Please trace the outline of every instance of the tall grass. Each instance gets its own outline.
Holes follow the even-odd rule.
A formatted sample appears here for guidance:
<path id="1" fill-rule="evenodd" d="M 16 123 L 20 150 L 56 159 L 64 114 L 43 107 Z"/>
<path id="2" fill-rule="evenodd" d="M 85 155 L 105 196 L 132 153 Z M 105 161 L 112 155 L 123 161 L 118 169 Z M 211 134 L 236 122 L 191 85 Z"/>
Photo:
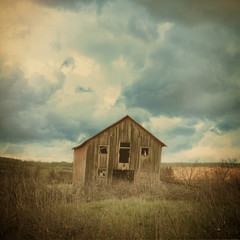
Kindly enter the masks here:
<path id="1" fill-rule="evenodd" d="M 171 181 L 162 182 L 158 185 L 136 185 L 124 183 L 110 186 L 103 186 L 93 185 L 81 190 L 72 189 L 72 185 L 66 179 L 65 183 L 55 179 L 53 174 L 43 176 L 40 167 L 27 167 L 21 164 L 16 164 L 1 172 L 0 204 L 0 239 L 7 239 L 173 239 L 240 238 L 240 232 L 239 228 L 240 222 L 240 184 L 239 171 L 228 170 L 217 167 L 211 176 L 207 175 L 203 178 L 195 179 L 190 185 L 183 180 L 179 180 L 173 177 L 173 171 L 168 169 L 171 174 Z M 226 176 L 222 177 L 221 172 L 227 171 Z"/>

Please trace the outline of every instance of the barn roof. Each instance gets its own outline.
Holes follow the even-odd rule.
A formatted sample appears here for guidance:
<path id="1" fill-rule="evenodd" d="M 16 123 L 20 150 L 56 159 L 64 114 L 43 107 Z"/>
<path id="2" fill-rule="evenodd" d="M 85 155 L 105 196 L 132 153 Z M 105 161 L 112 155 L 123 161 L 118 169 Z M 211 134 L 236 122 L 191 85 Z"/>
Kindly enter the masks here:
<path id="1" fill-rule="evenodd" d="M 142 129 L 150 135 L 156 140 L 157 140 L 163 147 L 168 145 L 165 144 L 156 137 L 142 126 L 137 122 L 129 116 L 128 115 L 126 116 L 114 123 L 98 133 L 89 138 L 79 145 L 73 148 L 73 149 L 77 149 L 82 147 L 83 146 L 91 140 L 107 130 L 112 127 L 116 125 L 124 120 L 128 118 L 129 119 L 139 126 Z"/>

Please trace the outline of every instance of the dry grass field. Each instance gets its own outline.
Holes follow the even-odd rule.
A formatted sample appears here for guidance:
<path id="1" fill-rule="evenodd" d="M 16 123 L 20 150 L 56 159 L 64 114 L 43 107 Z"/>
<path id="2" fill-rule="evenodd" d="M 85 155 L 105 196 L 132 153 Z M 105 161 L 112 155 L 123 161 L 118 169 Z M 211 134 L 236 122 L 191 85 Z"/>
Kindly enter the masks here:
<path id="1" fill-rule="evenodd" d="M 219 164 L 215 166 L 181 165 L 175 166 L 163 166 L 161 173 L 161 180 L 159 184 L 153 185 L 148 184 L 139 186 L 127 183 L 105 186 L 93 185 L 81 190 L 73 189 L 71 182 L 71 164 L 59 163 L 54 164 L 26 162 L 13 160 L 1 159 L 0 164 L 0 202 L 0 239 L 7 239 L 236 239 L 240 238 L 240 206 L 239 202 L 240 196 L 240 171 L 239 164 L 230 162 Z"/>
<path id="2" fill-rule="evenodd" d="M 193 167 L 174 167 L 173 169 L 175 178 L 183 181 L 186 182 L 190 181 L 191 182 L 197 182 L 200 180 L 212 179 L 213 180 L 217 178 L 218 180 L 223 181 L 231 181 L 231 180 L 240 176 L 240 168 L 236 168 L 234 167 L 232 168 L 216 166 L 218 167 L 202 167 L 196 166 L 198 167 L 191 166 Z"/>

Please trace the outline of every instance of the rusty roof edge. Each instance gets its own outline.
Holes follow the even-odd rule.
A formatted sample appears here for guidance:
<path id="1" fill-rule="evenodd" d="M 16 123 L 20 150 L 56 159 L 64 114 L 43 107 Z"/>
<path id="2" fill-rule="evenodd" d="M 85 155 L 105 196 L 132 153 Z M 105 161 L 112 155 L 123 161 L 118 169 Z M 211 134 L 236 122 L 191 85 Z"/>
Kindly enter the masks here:
<path id="1" fill-rule="evenodd" d="M 122 118 L 116 122 L 107 127 L 98 133 L 89 138 L 79 145 L 77 146 L 72 148 L 72 150 L 74 150 L 82 147 L 83 146 L 92 139 L 104 132 L 108 129 L 114 126 L 125 119 L 129 118 L 131 120 L 149 134 L 160 143 L 163 147 L 166 146 L 167 148 L 167 145 L 165 144 L 156 137 L 141 125 L 128 115 L 126 115 L 126 116 Z"/>

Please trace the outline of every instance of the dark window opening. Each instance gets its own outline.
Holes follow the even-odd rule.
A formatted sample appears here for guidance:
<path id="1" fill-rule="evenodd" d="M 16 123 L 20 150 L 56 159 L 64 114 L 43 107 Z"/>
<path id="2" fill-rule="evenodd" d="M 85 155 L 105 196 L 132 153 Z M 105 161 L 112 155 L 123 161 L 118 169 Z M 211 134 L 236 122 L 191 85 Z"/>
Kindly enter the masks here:
<path id="1" fill-rule="evenodd" d="M 130 150 L 131 149 L 120 148 L 119 154 L 120 154 L 119 158 L 119 162 L 122 163 L 128 163 L 129 162 Z"/>
<path id="2" fill-rule="evenodd" d="M 130 147 L 130 143 L 126 142 L 121 142 L 120 145 L 120 147 L 128 147 L 129 148 Z"/>
<path id="3" fill-rule="evenodd" d="M 108 153 L 107 149 L 108 151 L 108 147 L 106 146 L 100 146 L 99 151 L 100 154 L 107 154 Z"/>
<path id="4" fill-rule="evenodd" d="M 128 142 L 122 142 L 120 143 L 119 156 L 119 163 L 129 163 L 130 161 L 130 143 Z"/>
<path id="5" fill-rule="evenodd" d="M 149 148 L 143 148 L 145 147 L 141 148 L 141 155 L 144 156 L 148 156 L 149 154 Z"/>
<path id="6" fill-rule="evenodd" d="M 98 172 L 98 176 L 101 177 L 106 177 L 106 169 L 99 169 Z"/>

